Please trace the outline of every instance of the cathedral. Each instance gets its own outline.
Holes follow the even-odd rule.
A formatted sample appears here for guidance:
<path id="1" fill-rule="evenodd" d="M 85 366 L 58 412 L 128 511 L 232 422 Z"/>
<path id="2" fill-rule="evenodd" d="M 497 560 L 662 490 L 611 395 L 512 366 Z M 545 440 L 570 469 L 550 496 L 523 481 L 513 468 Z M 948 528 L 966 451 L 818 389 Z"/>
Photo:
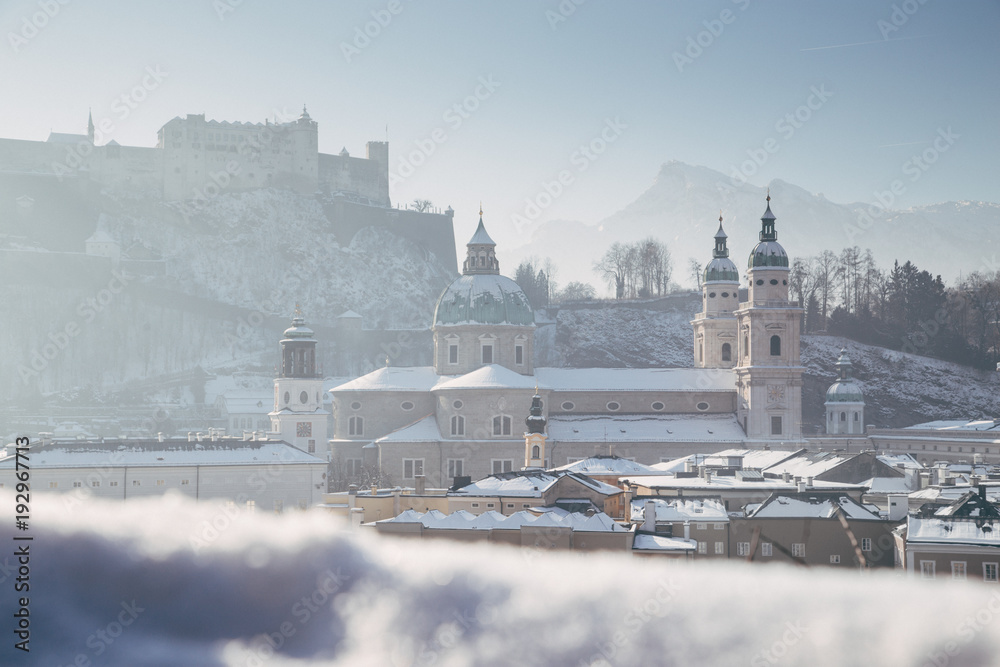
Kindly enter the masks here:
<path id="1" fill-rule="evenodd" d="M 437 303 L 432 324 L 434 366 L 396 368 L 388 366 L 331 389 L 335 430 L 329 442 L 330 456 L 350 476 L 365 466 L 377 466 L 396 483 L 411 484 L 420 476 L 431 486 L 450 486 L 454 477 L 479 477 L 523 468 L 527 455 L 532 466 L 556 467 L 598 454 L 612 454 L 650 465 L 689 454 L 735 447 L 800 446 L 804 443 L 801 425 L 802 367 L 799 360 L 801 307 L 789 299 L 789 258 L 777 239 L 776 221 L 768 197 L 758 242 L 749 254 L 746 271 L 747 298 L 740 301 L 740 273 L 730 256 L 721 216 L 711 260 L 704 270 L 702 309 L 692 321 L 694 367 L 665 369 L 555 368 L 533 367 L 534 313 L 524 293 L 514 281 L 501 275 L 495 244 L 487 232 L 482 215 L 467 248 L 462 275 L 444 290 Z M 526 455 L 524 417 L 530 414 L 547 424 L 544 449 Z M 287 405 L 299 390 L 282 392 L 276 380 L 276 412 L 301 408 Z M 313 407 L 310 389 L 302 388 L 303 411 Z"/>

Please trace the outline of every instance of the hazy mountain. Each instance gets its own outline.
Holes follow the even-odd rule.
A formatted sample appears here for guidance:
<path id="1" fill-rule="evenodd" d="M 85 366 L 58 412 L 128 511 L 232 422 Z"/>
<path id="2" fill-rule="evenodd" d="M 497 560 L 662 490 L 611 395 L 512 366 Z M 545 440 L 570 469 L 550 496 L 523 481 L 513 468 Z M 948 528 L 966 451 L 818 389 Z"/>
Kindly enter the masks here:
<path id="1" fill-rule="evenodd" d="M 710 260 L 720 209 L 729 238 L 730 255 L 741 268 L 757 239 L 765 206 L 766 188 L 749 185 L 734 186 L 729 176 L 708 168 L 672 161 L 663 165 L 653 184 L 631 204 L 595 225 L 560 220 L 539 224 L 526 245 L 504 251 L 511 273 L 521 259 L 535 255 L 550 256 L 556 266 L 559 284 L 576 280 L 598 284 L 600 279 L 591 267 L 614 241 L 633 241 L 652 234 L 669 244 L 674 262 L 674 281 L 683 285 L 692 285 L 687 263 L 693 256 L 701 265 Z M 769 184 L 779 239 L 792 257 L 815 255 L 827 249 L 839 253 L 842 248 L 855 245 L 872 250 L 879 265 L 888 269 L 896 259 L 909 260 L 949 281 L 975 270 L 997 270 L 1000 266 L 996 229 L 1000 223 L 1000 204 L 981 202 L 949 202 L 901 210 L 882 209 L 871 203 L 839 204 L 787 182 L 775 179 Z"/>

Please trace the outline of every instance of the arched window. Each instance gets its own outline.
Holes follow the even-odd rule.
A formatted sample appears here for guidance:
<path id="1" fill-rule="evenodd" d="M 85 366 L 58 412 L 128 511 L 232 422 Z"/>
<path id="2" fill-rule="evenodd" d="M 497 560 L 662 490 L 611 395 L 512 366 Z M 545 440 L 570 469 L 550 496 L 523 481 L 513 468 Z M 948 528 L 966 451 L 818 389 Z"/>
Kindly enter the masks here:
<path id="1" fill-rule="evenodd" d="M 722 361 L 727 362 L 731 361 L 731 345 L 728 343 L 723 343 L 721 352 L 722 356 Z"/>
<path id="2" fill-rule="evenodd" d="M 854 414 L 854 420 L 855 422 L 859 422 L 860 413 L 856 412 Z"/>
<path id="3" fill-rule="evenodd" d="M 781 340 L 779 335 L 773 335 L 770 339 L 770 352 L 771 356 L 781 356 Z"/>
<path id="4" fill-rule="evenodd" d="M 841 412 L 840 415 L 840 421 L 842 422 L 846 422 L 846 412 Z"/>
<path id="5" fill-rule="evenodd" d="M 703 362 L 704 361 L 703 348 L 703 344 L 699 342 L 698 352 L 699 350 L 699 362 Z"/>
<path id="6" fill-rule="evenodd" d="M 463 436 L 465 431 L 465 417 L 460 415 L 451 416 L 451 435 L 456 436 Z"/>
<path id="7" fill-rule="evenodd" d="M 356 436 L 364 435 L 364 419 L 360 416 L 351 416 L 348 423 L 349 431 L 349 435 Z"/>
<path id="8" fill-rule="evenodd" d="M 749 349 L 749 340 L 747 335 L 744 336 L 743 356 L 745 357 L 748 355 Z"/>
<path id="9" fill-rule="evenodd" d="M 536 459 L 540 458 L 540 448 L 537 444 L 532 447 L 531 459 Z"/>

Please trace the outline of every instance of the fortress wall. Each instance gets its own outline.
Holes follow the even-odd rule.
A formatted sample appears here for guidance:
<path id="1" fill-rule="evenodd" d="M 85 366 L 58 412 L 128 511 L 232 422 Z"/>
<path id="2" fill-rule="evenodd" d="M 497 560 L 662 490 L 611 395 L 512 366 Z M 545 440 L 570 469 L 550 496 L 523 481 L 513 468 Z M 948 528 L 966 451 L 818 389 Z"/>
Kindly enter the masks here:
<path id="1" fill-rule="evenodd" d="M 443 214 L 429 213 L 368 206 L 347 201 L 343 198 L 336 198 L 331 202 L 324 203 L 324 212 L 334 225 L 334 231 L 341 243 L 347 244 L 360 229 L 367 227 L 376 227 L 385 229 L 410 241 L 416 246 L 434 254 L 443 266 L 458 273 L 454 238 L 453 219 Z"/>

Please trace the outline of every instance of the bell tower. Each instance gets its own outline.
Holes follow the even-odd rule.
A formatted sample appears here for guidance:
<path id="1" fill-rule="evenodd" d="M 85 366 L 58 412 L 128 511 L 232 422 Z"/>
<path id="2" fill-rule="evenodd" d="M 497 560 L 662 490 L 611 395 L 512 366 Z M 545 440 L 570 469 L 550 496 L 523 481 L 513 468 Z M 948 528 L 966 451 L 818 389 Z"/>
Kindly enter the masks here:
<path id="1" fill-rule="evenodd" d="M 317 370 L 316 349 L 317 343 L 312 330 L 306 326 L 300 309 L 297 305 L 291 327 L 285 330 L 283 338 L 280 342 L 281 364 L 274 382 L 274 409 L 270 414 L 273 433 L 286 442 L 308 453 L 328 460 L 327 421 L 329 413 L 324 410 L 322 399 L 322 379 Z"/>
<path id="2" fill-rule="evenodd" d="M 737 356 L 735 368 L 738 394 L 737 417 L 749 439 L 792 441 L 802 438 L 801 417 L 802 368 L 800 358 L 800 329 L 802 310 L 799 303 L 788 300 L 789 261 L 786 252 L 777 240 L 776 219 L 770 208 L 770 197 L 768 193 L 766 210 L 761 219 L 762 225 L 758 243 L 750 253 L 747 272 L 748 300 L 741 303 L 735 313 L 737 324 Z"/>
<path id="3" fill-rule="evenodd" d="M 719 228 L 716 234 L 712 261 L 705 267 L 702 291 L 703 307 L 692 322 L 694 337 L 694 365 L 698 368 L 733 368 L 736 359 L 737 337 L 737 322 L 734 312 L 739 306 L 739 274 L 736 265 L 730 260 L 727 245 L 727 237 L 722 224 L 723 219 L 720 211 Z"/>
<path id="4" fill-rule="evenodd" d="M 541 469 L 545 467 L 546 455 L 546 439 L 545 428 L 547 423 L 543 413 L 543 406 L 541 397 L 536 386 L 529 414 L 525 421 L 527 428 L 525 435 L 525 462 L 524 469 Z"/>

